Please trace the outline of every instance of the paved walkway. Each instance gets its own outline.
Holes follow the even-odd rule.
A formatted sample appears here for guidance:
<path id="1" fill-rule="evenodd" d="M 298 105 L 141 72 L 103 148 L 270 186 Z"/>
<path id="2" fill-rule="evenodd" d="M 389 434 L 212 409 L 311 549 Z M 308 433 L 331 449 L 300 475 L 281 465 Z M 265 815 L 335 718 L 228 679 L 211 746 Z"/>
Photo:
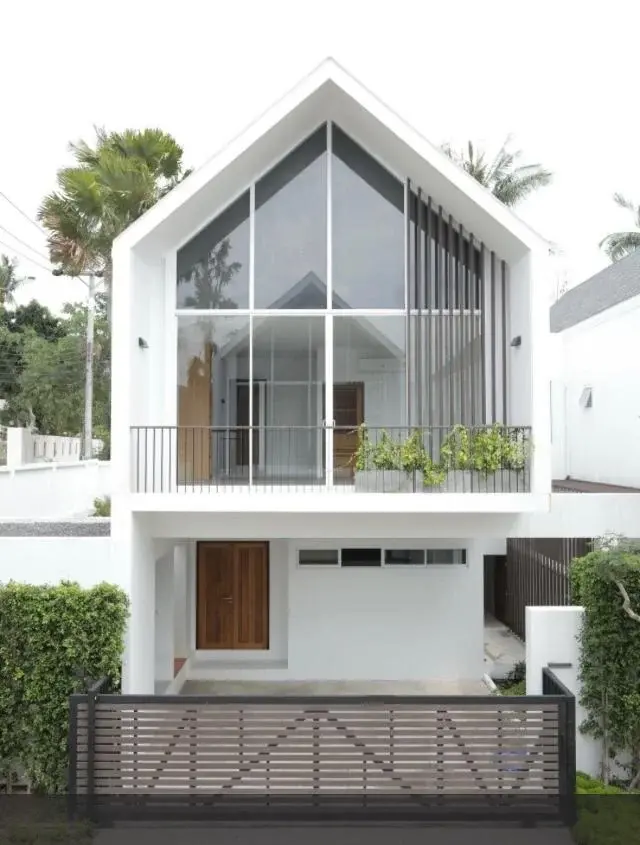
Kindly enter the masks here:
<path id="1" fill-rule="evenodd" d="M 490 677 L 497 678 L 503 677 L 511 671 L 517 663 L 525 660 L 525 644 L 507 627 L 493 617 L 487 617 L 485 621 L 484 634 L 485 671 Z"/>

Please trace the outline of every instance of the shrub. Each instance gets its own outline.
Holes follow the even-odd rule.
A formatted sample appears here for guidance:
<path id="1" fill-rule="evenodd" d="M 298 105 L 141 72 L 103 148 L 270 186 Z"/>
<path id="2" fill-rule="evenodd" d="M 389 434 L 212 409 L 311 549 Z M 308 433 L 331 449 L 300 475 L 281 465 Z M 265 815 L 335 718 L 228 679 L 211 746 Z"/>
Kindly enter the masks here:
<path id="1" fill-rule="evenodd" d="M 104 498 L 98 498 L 94 499 L 94 511 L 92 515 L 96 517 L 111 517 L 111 501 L 109 496 Z"/>
<path id="2" fill-rule="evenodd" d="M 128 607 L 127 595 L 119 588 L 106 583 L 84 590 L 78 584 L 65 582 L 55 586 L 34 586 L 11 583 L 0 586 L 0 759 L 7 765 L 23 768 L 34 790 L 47 793 L 59 793 L 65 791 L 67 774 L 68 698 L 72 693 L 84 691 L 89 682 L 106 675 L 119 680 Z"/>
<path id="3" fill-rule="evenodd" d="M 640 547 L 625 540 L 603 543 L 600 548 L 573 562 L 570 573 L 573 601 L 586 609 L 580 640 L 580 674 L 582 686 L 581 701 L 587 712 L 587 718 L 580 727 L 584 732 L 604 742 L 605 758 L 613 759 L 623 751 L 631 754 L 630 776 L 631 786 L 640 784 L 640 617 L 636 614 L 640 607 Z"/>

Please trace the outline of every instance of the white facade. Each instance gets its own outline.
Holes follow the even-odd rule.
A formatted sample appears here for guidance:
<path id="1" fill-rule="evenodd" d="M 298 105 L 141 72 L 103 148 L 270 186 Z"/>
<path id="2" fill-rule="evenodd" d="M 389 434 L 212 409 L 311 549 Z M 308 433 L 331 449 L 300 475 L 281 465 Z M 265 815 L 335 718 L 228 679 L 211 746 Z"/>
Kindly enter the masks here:
<path id="1" fill-rule="evenodd" d="M 638 355 L 638 337 L 640 330 L 640 297 L 634 297 L 553 336 L 555 350 L 552 395 L 553 443 L 553 464 L 554 478 L 569 478 L 628 487 L 640 487 L 640 450 L 636 447 L 640 440 L 640 395 L 636 387 L 640 382 L 640 359 Z"/>
<path id="2" fill-rule="evenodd" d="M 114 301 L 112 451 L 114 552 L 130 572 L 131 612 L 124 677 L 125 691 L 178 690 L 186 679 L 392 680 L 481 679 L 483 671 L 483 558 L 508 536 L 588 536 L 598 521 L 612 531 L 636 518 L 625 504 L 551 495 L 551 437 L 548 315 L 543 294 L 548 276 L 548 244 L 332 62 L 328 60 L 235 141 L 132 225 L 114 245 Z M 339 426 L 413 426 L 417 423 L 440 433 L 453 424 L 501 423 L 531 431 L 530 483 L 526 491 L 366 494 L 340 479 Z M 198 614 L 211 621 L 197 575 L 197 542 L 269 543 L 268 636 L 259 649 L 200 648 Z M 373 545 L 385 549 L 465 549 L 465 565 L 307 567 L 298 565 L 299 548 L 355 548 Z M 362 216 L 346 213 L 359 182 L 336 203 L 349 169 L 377 172 L 384 185 L 362 205 Z M 290 163 L 318 137 L 322 148 L 296 176 Z M 191 269 L 202 238 L 213 237 L 204 270 Z M 353 386 L 350 408 L 341 407 L 336 389 Z M 285 189 L 300 176 L 301 196 Z M 341 134 L 348 138 L 342 154 L 337 145 Z"/>

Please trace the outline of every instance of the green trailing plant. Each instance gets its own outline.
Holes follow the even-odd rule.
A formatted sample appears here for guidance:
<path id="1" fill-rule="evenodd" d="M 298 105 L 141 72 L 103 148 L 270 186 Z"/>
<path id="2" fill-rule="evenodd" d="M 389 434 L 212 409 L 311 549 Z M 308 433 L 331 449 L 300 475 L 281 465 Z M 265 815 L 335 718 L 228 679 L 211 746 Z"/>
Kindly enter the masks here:
<path id="1" fill-rule="evenodd" d="M 68 697 L 75 692 L 83 692 L 91 681 L 107 676 L 119 683 L 128 605 L 127 595 L 117 586 L 102 584 L 86 590 L 75 583 L 64 582 L 55 586 L 35 586 L 10 582 L 0 586 L 0 759 L 6 768 L 23 769 L 34 791 L 50 794 L 65 792 L 67 782 Z"/>
<path id="2" fill-rule="evenodd" d="M 640 788 L 640 543 L 610 536 L 598 542 L 594 551 L 574 561 L 570 570 L 572 597 L 575 604 L 583 606 L 585 613 L 580 638 L 580 653 L 581 703 L 588 714 L 580 728 L 585 733 L 604 742 L 603 781 L 608 781 L 608 760 L 614 760 L 624 752 L 630 755 L 629 788 Z"/>
<path id="3" fill-rule="evenodd" d="M 423 443 L 423 434 L 419 429 L 415 429 L 406 440 L 400 444 L 400 467 L 407 475 L 417 472 L 424 472 L 426 461 L 428 456 Z"/>
<path id="4" fill-rule="evenodd" d="M 475 429 L 462 425 L 455 425 L 445 439 L 441 447 L 441 459 L 444 466 L 450 470 L 473 471 L 485 474 L 493 474 L 503 469 L 519 472 L 525 469 L 527 457 L 527 446 L 523 432 L 511 430 L 498 424 L 492 426 Z"/>
<path id="5" fill-rule="evenodd" d="M 354 464 L 356 471 L 366 471 L 372 467 L 372 461 L 373 445 L 369 436 L 368 430 L 365 424 L 361 424 L 358 429 L 358 445 L 354 457 Z"/>
<path id="6" fill-rule="evenodd" d="M 372 463 L 374 468 L 378 470 L 400 470 L 402 463 L 402 444 L 392 438 L 386 430 L 382 431 L 379 441 L 373 446 L 372 455 Z"/>
<path id="7" fill-rule="evenodd" d="M 416 429 L 404 440 L 394 440 L 387 431 L 382 431 L 377 443 L 372 442 L 366 425 L 360 425 L 358 432 L 358 444 L 354 459 L 355 471 L 379 470 L 386 471 L 400 471 L 408 475 L 422 473 L 424 486 L 438 486 L 443 483 L 446 477 L 446 471 L 443 466 L 432 461 L 424 445 L 423 434 L 420 429 Z"/>
<path id="8" fill-rule="evenodd" d="M 441 459 L 445 467 L 451 470 L 469 470 L 473 469 L 472 460 L 472 452 L 473 444 L 472 435 L 469 429 L 463 425 L 455 425 L 449 433 L 442 444 L 440 452 Z"/>

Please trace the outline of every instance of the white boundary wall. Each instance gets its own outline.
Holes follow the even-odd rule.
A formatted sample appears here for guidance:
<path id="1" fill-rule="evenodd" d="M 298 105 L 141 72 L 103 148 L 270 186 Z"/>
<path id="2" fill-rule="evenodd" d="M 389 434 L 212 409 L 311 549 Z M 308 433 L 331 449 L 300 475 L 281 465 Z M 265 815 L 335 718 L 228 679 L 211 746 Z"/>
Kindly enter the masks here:
<path id="1" fill-rule="evenodd" d="M 601 777 L 602 743 L 582 734 L 579 727 L 586 717 L 586 712 L 579 702 L 581 688 L 578 677 L 580 656 L 579 637 L 585 609 L 576 606 L 562 607 L 526 607 L 526 695 L 542 695 L 542 670 L 550 664 L 568 664 L 562 668 L 551 667 L 555 675 L 576 696 L 576 761 L 578 770 L 596 777 Z"/>
<path id="2" fill-rule="evenodd" d="M 0 584 L 12 581 L 37 585 L 46 584 L 59 584 L 62 580 L 78 582 L 84 589 L 103 582 L 117 585 L 129 591 L 129 570 L 114 553 L 111 538 L 107 537 L 0 537 Z"/>
<path id="3" fill-rule="evenodd" d="M 41 463 L 12 468 L 0 468 L 0 519 L 54 519 L 85 515 L 93 512 L 93 500 L 110 495 L 111 489 L 110 463 L 93 460 L 68 463 Z"/>

